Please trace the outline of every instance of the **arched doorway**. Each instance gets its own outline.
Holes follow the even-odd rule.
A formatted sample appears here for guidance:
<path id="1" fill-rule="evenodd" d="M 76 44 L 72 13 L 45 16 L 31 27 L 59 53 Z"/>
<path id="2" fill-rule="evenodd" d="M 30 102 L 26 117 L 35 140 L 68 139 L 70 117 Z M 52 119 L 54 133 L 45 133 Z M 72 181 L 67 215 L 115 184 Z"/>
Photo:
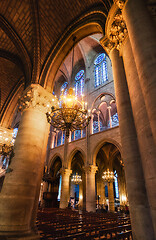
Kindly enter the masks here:
<path id="1" fill-rule="evenodd" d="M 50 167 L 49 172 L 46 171 L 43 177 L 43 180 L 41 188 L 43 188 L 42 193 L 43 191 L 43 201 L 44 199 L 42 206 L 49 207 L 59 207 L 60 196 L 61 190 L 61 177 L 60 170 L 62 166 L 62 162 L 60 157 L 58 156 L 56 156 L 56 157 L 52 163 Z"/>
<path id="2" fill-rule="evenodd" d="M 125 180 L 124 167 L 119 149 L 113 144 L 108 142 L 107 142 L 103 144 L 103 145 L 99 150 L 96 157 L 96 164 L 98 168 L 98 170 L 96 174 L 96 192 L 97 208 L 104 209 L 105 211 L 109 210 L 110 211 L 114 211 L 119 209 L 120 206 L 121 210 L 128 202 L 127 198 L 126 185 Z M 108 169 L 114 173 L 114 180 L 112 181 L 104 181 L 102 177 L 103 177 L 103 175 L 104 171 L 108 171 Z"/>
<path id="3" fill-rule="evenodd" d="M 74 155 L 71 162 L 71 166 L 72 174 L 70 178 L 70 199 L 71 205 L 73 208 L 82 209 L 85 207 L 84 200 L 85 202 L 85 193 L 84 195 L 85 187 L 85 181 L 84 168 L 83 170 L 84 164 L 84 159 L 82 153 L 79 151 L 77 151 Z M 76 180 L 75 182 L 75 178 L 79 178 L 79 180 Z"/>

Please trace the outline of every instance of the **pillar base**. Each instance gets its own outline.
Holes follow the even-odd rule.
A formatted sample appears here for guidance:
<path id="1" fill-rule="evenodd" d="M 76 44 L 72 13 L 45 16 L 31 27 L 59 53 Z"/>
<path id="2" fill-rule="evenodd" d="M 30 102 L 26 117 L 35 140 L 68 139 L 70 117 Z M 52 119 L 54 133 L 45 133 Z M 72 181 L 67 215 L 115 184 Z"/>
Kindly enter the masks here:
<path id="1" fill-rule="evenodd" d="M 22 232 L 24 233 L 20 232 L 21 233 L 17 232 L 1 232 L 0 230 L 0 240 L 40 240 L 40 236 L 39 233 L 35 232 L 26 233 Z"/>

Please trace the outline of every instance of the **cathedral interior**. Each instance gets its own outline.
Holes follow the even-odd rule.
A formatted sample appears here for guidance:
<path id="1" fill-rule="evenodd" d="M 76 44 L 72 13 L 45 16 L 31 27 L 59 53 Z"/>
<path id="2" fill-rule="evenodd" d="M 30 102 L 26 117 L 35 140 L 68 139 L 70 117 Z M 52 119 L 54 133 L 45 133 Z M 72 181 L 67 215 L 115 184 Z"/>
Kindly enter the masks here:
<path id="1" fill-rule="evenodd" d="M 0 239 L 4 240 L 65 239 L 101 239 L 156 240 L 156 106 L 155 102 L 156 96 L 156 0 L 15 0 L 0 0 L 0 172 Z M 55 235 L 52 225 L 57 220 L 62 229 L 56 231 L 60 234 L 64 226 L 57 216 L 66 216 L 66 222 L 73 221 L 72 217 L 89 219 L 91 225 L 96 223 L 95 233 L 91 233 L 83 221 L 83 228 L 79 232 L 61 235 Z M 114 221 L 114 225 L 110 225 L 102 232 L 102 220 L 104 215 L 108 217 L 104 221 Z M 50 234 L 43 238 L 42 231 L 43 227 Z M 51 230 L 46 228 L 51 220 Z M 118 226 L 120 217 L 122 226 Z"/>

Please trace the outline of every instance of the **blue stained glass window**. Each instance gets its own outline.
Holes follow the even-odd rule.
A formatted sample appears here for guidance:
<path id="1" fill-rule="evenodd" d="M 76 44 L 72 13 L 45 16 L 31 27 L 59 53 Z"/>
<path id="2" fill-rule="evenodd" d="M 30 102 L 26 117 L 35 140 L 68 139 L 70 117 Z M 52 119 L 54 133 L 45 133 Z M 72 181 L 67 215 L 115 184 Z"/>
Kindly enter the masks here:
<path id="1" fill-rule="evenodd" d="M 58 195 L 57 199 L 59 200 L 57 201 L 60 201 L 61 193 L 61 188 L 62 180 L 62 176 L 60 174 L 59 186 Z"/>
<path id="2" fill-rule="evenodd" d="M 95 82 L 95 87 L 97 87 L 107 81 L 108 81 L 108 74 L 107 70 L 106 55 L 104 53 L 100 54 L 95 60 L 94 62 L 94 66 Z"/>
<path id="3" fill-rule="evenodd" d="M 118 174 L 117 176 L 116 170 L 114 171 L 115 179 L 114 183 L 115 187 L 115 197 L 118 198 L 119 198 L 119 194 L 118 185 L 118 178 L 117 180 Z"/>
<path id="4" fill-rule="evenodd" d="M 61 93 L 63 90 L 63 94 L 66 95 L 67 94 L 68 82 L 64 82 L 62 86 L 61 87 Z"/>
<path id="5" fill-rule="evenodd" d="M 75 140 L 82 138 L 81 137 L 81 130 L 75 130 Z"/>
<path id="6" fill-rule="evenodd" d="M 75 79 L 75 95 L 78 96 L 82 95 L 84 92 L 84 70 L 81 70 L 76 74 Z"/>
<path id="7" fill-rule="evenodd" d="M 99 128 L 98 121 L 93 121 L 93 133 L 95 133 L 99 132 Z M 103 126 L 102 127 L 102 122 L 100 120 L 100 132 L 101 130 Z"/>
<path id="8" fill-rule="evenodd" d="M 108 197 L 108 187 L 109 186 L 105 185 L 105 197 L 109 198 Z"/>
<path id="9" fill-rule="evenodd" d="M 118 114 L 116 113 L 111 117 L 112 121 L 112 124 L 113 128 L 114 126 L 118 126 L 119 125 Z"/>

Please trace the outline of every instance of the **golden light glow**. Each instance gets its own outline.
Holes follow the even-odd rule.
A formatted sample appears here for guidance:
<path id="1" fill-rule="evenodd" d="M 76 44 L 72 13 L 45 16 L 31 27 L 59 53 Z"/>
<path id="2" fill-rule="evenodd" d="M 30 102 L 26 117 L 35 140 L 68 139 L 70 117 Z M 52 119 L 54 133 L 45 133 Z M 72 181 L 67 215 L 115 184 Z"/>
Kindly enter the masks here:
<path id="1" fill-rule="evenodd" d="M 73 131 L 85 128 L 89 123 L 91 116 L 90 118 L 90 113 L 87 109 L 87 104 L 84 103 L 83 99 L 82 97 L 82 101 L 78 100 L 78 99 L 74 94 L 73 88 L 69 88 L 67 95 L 63 95 L 63 91 L 62 93 L 59 100 L 58 101 L 58 107 L 56 107 L 52 106 L 51 111 L 51 113 L 48 112 L 46 113 L 48 122 L 55 128 L 64 131 L 66 131 L 66 136 L 69 137 L 69 131 Z"/>
<path id="2" fill-rule="evenodd" d="M 75 185 L 76 183 L 76 185 L 81 183 L 82 181 L 80 174 L 79 176 L 78 173 L 74 174 L 76 175 L 73 175 L 71 180 Z"/>
<path id="3" fill-rule="evenodd" d="M 0 126 L 0 154 L 3 155 L 7 156 L 12 151 L 14 143 L 13 134 L 13 130 L 4 128 L 5 127 Z"/>
<path id="4" fill-rule="evenodd" d="M 104 172 L 102 177 L 105 181 L 110 182 L 115 180 L 114 172 L 109 170 L 108 168 L 107 171 Z"/>

